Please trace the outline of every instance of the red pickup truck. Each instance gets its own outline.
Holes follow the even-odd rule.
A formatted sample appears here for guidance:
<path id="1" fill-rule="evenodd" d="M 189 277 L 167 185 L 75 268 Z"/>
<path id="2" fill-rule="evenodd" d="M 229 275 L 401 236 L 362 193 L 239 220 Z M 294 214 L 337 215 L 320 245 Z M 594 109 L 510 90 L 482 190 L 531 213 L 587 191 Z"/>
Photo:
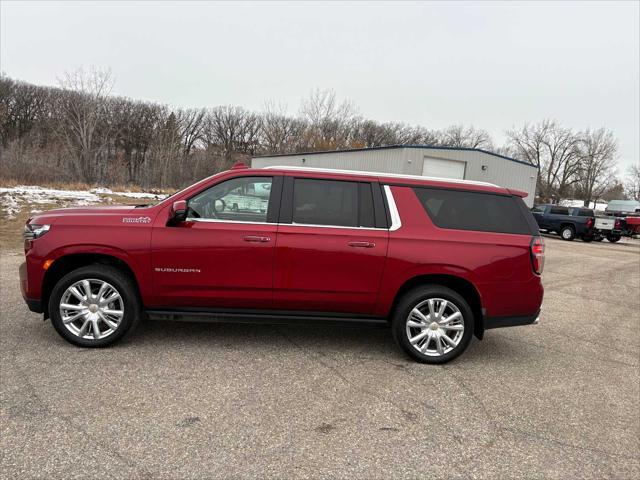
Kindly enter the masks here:
<path id="1" fill-rule="evenodd" d="M 541 277 L 545 249 L 535 221 L 522 200 L 523 193 L 485 183 L 377 173 L 285 167 L 253 169 L 240 165 L 201 181 L 152 206 L 72 208 L 42 212 L 27 221 L 24 236 L 25 263 L 20 267 L 21 289 L 28 307 L 50 319 L 56 331 L 69 342 L 84 347 L 104 347 L 122 338 L 142 317 L 260 322 L 333 321 L 389 324 L 398 343 L 416 361 L 441 364 L 461 354 L 474 334 L 481 339 L 486 329 L 537 323 L 543 296 Z"/>

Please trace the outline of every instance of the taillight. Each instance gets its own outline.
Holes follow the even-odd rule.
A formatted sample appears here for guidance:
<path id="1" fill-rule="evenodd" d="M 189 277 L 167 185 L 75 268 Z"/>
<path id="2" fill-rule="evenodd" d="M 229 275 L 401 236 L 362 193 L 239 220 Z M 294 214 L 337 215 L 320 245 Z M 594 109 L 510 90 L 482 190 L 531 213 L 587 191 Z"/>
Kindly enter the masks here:
<path id="1" fill-rule="evenodd" d="M 615 220 L 615 229 L 617 230 L 621 229 L 621 222 L 619 218 Z"/>
<path id="2" fill-rule="evenodd" d="M 532 237 L 530 248 L 532 267 L 534 272 L 539 275 L 542 273 L 544 266 L 544 253 L 545 247 L 544 243 L 543 238 L 539 236 Z"/>
<path id="3" fill-rule="evenodd" d="M 593 218 L 588 218 L 586 224 L 587 228 L 591 228 L 593 225 Z"/>

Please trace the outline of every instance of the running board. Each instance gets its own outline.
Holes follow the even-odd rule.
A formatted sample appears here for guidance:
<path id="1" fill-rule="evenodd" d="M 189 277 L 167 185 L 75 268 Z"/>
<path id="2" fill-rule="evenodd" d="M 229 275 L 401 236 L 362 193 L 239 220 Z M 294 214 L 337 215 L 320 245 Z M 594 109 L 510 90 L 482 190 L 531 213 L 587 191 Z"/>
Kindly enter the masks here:
<path id="1" fill-rule="evenodd" d="M 301 314 L 288 312 L 267 312 L 232 310 L 175 309 L 149 309 L 145 311 L 151 320 L 168 321 L 178 321 L 212 323 L 232 323 L 255 324 L 284 325 L 333 325 L 337 326 L 360 325 L 387 327 L 389 324 L 386 318 L 337 314 L 313 314 L 305 312 Z"/>

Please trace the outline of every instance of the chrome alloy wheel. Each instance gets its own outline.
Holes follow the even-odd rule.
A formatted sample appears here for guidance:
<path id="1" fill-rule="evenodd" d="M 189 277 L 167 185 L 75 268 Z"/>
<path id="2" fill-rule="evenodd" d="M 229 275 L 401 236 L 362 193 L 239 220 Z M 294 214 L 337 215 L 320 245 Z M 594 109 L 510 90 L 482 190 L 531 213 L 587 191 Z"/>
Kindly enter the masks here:
<path id="1" fill-rule="evenodd" d="M 464 336 L 464 321 L 461 311 L 450 301 L 440 298 L 431 298 L 416 305 L 409 314 L 406 321 L 406 334 L 410 344 L 419 352 L 428 356 L 438 357 L 448 353 L 458 346 Z"/>
<path id="2" fill-rule="evenodd" d="M 116 331 L 124 316 L 124 303 L 122 297 L 115 287 L 105 281 L 97 279 L 83 279 L 73 284 L 67 288 L 61 298 L 59 308 L 62 321 L 65 327 L 76 336 L 84 339 L 95 340 L 105 338 Z"/>

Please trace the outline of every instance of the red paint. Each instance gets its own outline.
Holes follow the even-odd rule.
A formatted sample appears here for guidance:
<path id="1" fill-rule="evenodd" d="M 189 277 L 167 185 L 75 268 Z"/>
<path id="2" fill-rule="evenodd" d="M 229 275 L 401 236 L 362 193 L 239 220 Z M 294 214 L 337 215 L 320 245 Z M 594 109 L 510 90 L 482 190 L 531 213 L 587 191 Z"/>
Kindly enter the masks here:
<path id="1" fill-rule="evenodd" d="M 26 254 L 26 266 L 21 269 L 21 287 L 26 298 L 37 300 L 42 298 L 43 263 L 76 254 L 100 254 L 114 257 L 126 263 L 133 272 L 145 307 L 219 307 L 356 313 L 383 316 L 388 315 L 398 292 L 405 283 L 418 276 L 438 274 L 458 277 L 471 283 L 478 293 L 486 316 L 508 316 L 531 315 L 540 309 L 543 293 L 540 276 L 534 273 L 531 236 L 445 229 L 438 228 L 431 221 L 411 188 L 403 185 L 418 185 L 520 195 L 516 192 L 497 187 L 430 180 L 387 178 L 369 174 L 356 176 L 336 173 L 300 172 L 242 168 L 233 169 L 203 180 L 156 205 L 147 208 L 107 207 L 55 210 L 39 214 L 30 220 L 32 224 L 51 224 L 50 231 L 32 242 Z M 236 176 L 299 176 L 340 180 L 379 181 L 390 185 L 402 222 L 399 230 L 328 227 L 311 227 L 288 224 L 182 222 L 176 226 L 167 226 L 174 201 L 184 200 L 221 181 Z"/>

